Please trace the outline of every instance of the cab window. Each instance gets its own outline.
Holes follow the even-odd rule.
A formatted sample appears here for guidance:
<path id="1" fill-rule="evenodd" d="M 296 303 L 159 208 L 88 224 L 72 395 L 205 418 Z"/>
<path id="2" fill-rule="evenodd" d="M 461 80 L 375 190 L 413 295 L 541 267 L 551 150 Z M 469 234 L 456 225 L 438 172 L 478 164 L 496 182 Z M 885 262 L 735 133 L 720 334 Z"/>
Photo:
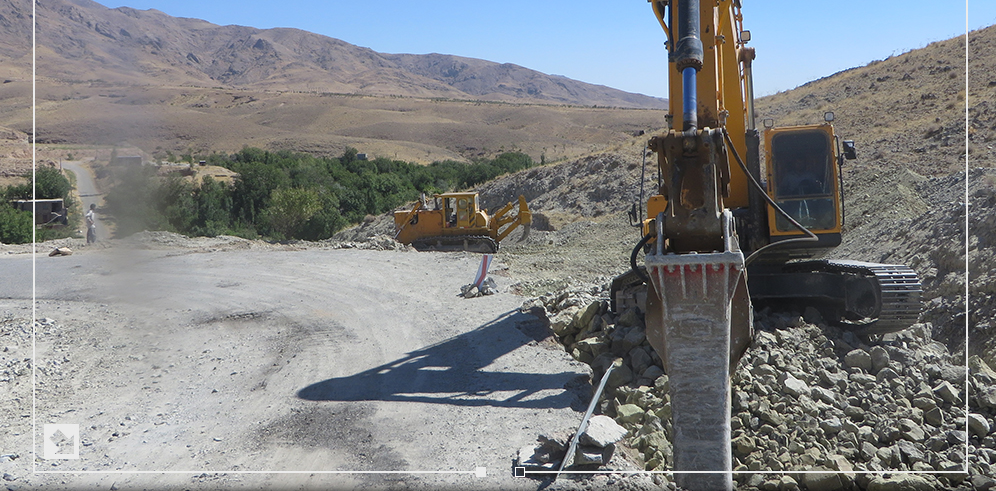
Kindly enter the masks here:
<path id="1" fill-rule="evenodd" d="M 837 214 L 833 198 L 834 188 L 833 155 L 829 137 L 825 132 L 815 130 L 779 133 L 773 136 L 771 142 L 771 156 L 773 168 L 774 196 L 780 207 L 807 229 L 816 230 L 833 229 L 837 223 Z M 780 231 L 792 231 L 797 229 L 782 216 L 776 214 L 776 228 Z"/>

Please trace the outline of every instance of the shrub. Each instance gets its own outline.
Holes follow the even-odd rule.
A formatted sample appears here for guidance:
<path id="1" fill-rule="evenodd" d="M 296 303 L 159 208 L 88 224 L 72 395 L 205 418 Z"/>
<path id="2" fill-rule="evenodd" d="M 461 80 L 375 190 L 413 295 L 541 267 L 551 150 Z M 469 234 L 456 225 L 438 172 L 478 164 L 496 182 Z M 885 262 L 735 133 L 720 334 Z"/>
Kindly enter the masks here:
<path id="1" fill-rule="evenodd" d="M 53 167 L 41 167 L 36 169 L 34 174 L 35 180 L 35 193 L 38 199 L 59 199 L 68 200 L 72 186 L 69 181 L 61 171 Z M 26 177 L 31 178 L 31 174 L 27 174 Z"/>
<path id="2" fill-rule="evenodd" d="M 27 211 L 20 211 L 6 204 L 0 204 L 0 243 L 15 244 L 29 243 L 32 241 L 33 219 L 32 213 Z"/>

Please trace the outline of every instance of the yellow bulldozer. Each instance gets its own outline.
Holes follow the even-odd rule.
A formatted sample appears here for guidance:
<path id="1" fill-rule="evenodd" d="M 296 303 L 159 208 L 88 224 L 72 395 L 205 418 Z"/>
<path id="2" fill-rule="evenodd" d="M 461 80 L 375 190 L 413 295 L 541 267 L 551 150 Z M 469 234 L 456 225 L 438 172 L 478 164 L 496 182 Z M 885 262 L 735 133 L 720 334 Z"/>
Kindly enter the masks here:
<path id="1" fill-rule="evenodd" d="M 395 223 L 395 239 L 420 251 L 467 251 L 487 253 L 497 252 L 500 242 L 521 224 L 524 228 L 523 239 L 528 236 L 532 218 L 531 213 L 523 196 L 518 197 L 518 212 L 514 215 L 509 215 L 515 206 L 511 201 L 491 215 L 480 207 L 478 192 L 434 194 L 432 210 L 424 196 L 411 210 L 396 211 L 394 215 Z"/>

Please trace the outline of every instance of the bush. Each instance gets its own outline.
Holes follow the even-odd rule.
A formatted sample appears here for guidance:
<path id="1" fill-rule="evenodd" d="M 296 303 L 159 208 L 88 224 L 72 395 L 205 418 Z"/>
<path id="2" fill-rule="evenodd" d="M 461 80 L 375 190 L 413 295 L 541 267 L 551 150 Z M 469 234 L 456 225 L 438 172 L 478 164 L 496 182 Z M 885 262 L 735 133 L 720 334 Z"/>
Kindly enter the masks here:
<path id="1" fill-rule="evenodd" d="M 35 170 L 35 193 L 38 199 L 59 199 L 68 200 L 72 186 L 69 181 L 60 170 L 53 167 L 41 167 Z M 25 175 L 30 179 L 31 175 Z"/>
<path id="2" fill-rule="evenodd" d="M 33 220 L 33 216 L 31 212 L 25 211 L 20 211 L 6 204 L 0 204 L 0 243 L 13 244 L 20 244 L 32 242 Z"/>
<path id="3" fill-rule="evenodd" d="M 295 238 L 299 237 L 303 225 L 313 217 L 321 208 L 318 194 L 311 190 L 296 188 L 281 188 L 273 191 L 270 202 L 264 214 L 270 227 L 284 238 Z"/>

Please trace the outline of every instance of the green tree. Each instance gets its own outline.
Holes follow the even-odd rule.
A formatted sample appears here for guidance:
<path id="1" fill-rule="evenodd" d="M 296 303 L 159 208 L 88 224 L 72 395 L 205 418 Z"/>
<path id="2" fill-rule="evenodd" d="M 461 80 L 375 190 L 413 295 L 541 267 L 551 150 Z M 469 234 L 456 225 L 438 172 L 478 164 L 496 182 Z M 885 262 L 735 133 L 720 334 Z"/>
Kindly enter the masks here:
<path id="1" fill-rule="evenodd" d="M 36 169 L 34 174 L 35 182 L 35 193 L 38 199 L 59 199 L 68 200 L 72 187 L 69 181 L 61 171 L 53 167 L 41 167 Z M 27 174 L 26 177 L 31 178 L 31 174 Z"/>
<path id="2" fill-rule="evenodd" d="M 274 190 L 289 186 L 290 180 L 285 172 L 277 168 L 250 162 L 237 165 L 234 170 L 240 175 L 236 179 L 233 197 L 233 218 L 243 221 L 248 224 L 258 224 L 259 215 L 265 209 Z"/>
<path id="3" fill-rule="evenodd" d="M 321 210 L 321 203 L 318 194 L 313 190 L 297 188 L 280 188 L 274 190 L 264 214 L 270 228 L 285 238 L 300 238 L 304 224 Z"/>
<path id="4" fill-rule="evenodd" d="M 223 183 L 216 180 L 209 176 L 205 176 L 200 186 L 194 193 L 194 198 L 196 209 L 196 217 L 191 230 L 186 232 L 194 235 L 215 236 L 225 232 L 229 228 L 232 203 L 229 187 Z"/>
<path id="5" fill-rule="evenodd" d="M 311 217 L 305 224 L 299 234 L 298 238 L 302 239 L 315 241 L 330 238 L 333 234 L 346 227 L 348 222 L 339 211 L 340 206 L 338 198 L 333 193 L 326 191 L 319 192 L 319 198 L 321 202 L 320 210 Z"/>
<path id="6" fill-rule="evenodd" d="M 0 203 L 0 243 L 13 244 L 19 244 L 28 243 L 32 242 L 33 217 L 32 213 L 28 211 L 20 211 L 4 203 Z"/>
<path id="7" fill-rule="evenodd" d="M 345 165 L 349 165 L 356 162 L 358 153 L 359 153 L 357 149 L 351 147 L 347 147 L 340 158 L 340 161 Z"/>
<path id="8" fill-rule="evenodd" d="M 27 183 L 10 185 L 3 189 L 3 201 L 7 202 L 19 200 L 27 200 L 31 199 L 32 193 L 32 188 L 30 182 Z"/>
<path id="9" fill-rule="evenodd" d="M 174 173 L 161 181 L 153 182 L 152 203 L 157 212 L 165 219 L 167 230 L 185 234 L 189 234 L 198 215 L 197 205 L 194 199 L 194 185 Z"/>

